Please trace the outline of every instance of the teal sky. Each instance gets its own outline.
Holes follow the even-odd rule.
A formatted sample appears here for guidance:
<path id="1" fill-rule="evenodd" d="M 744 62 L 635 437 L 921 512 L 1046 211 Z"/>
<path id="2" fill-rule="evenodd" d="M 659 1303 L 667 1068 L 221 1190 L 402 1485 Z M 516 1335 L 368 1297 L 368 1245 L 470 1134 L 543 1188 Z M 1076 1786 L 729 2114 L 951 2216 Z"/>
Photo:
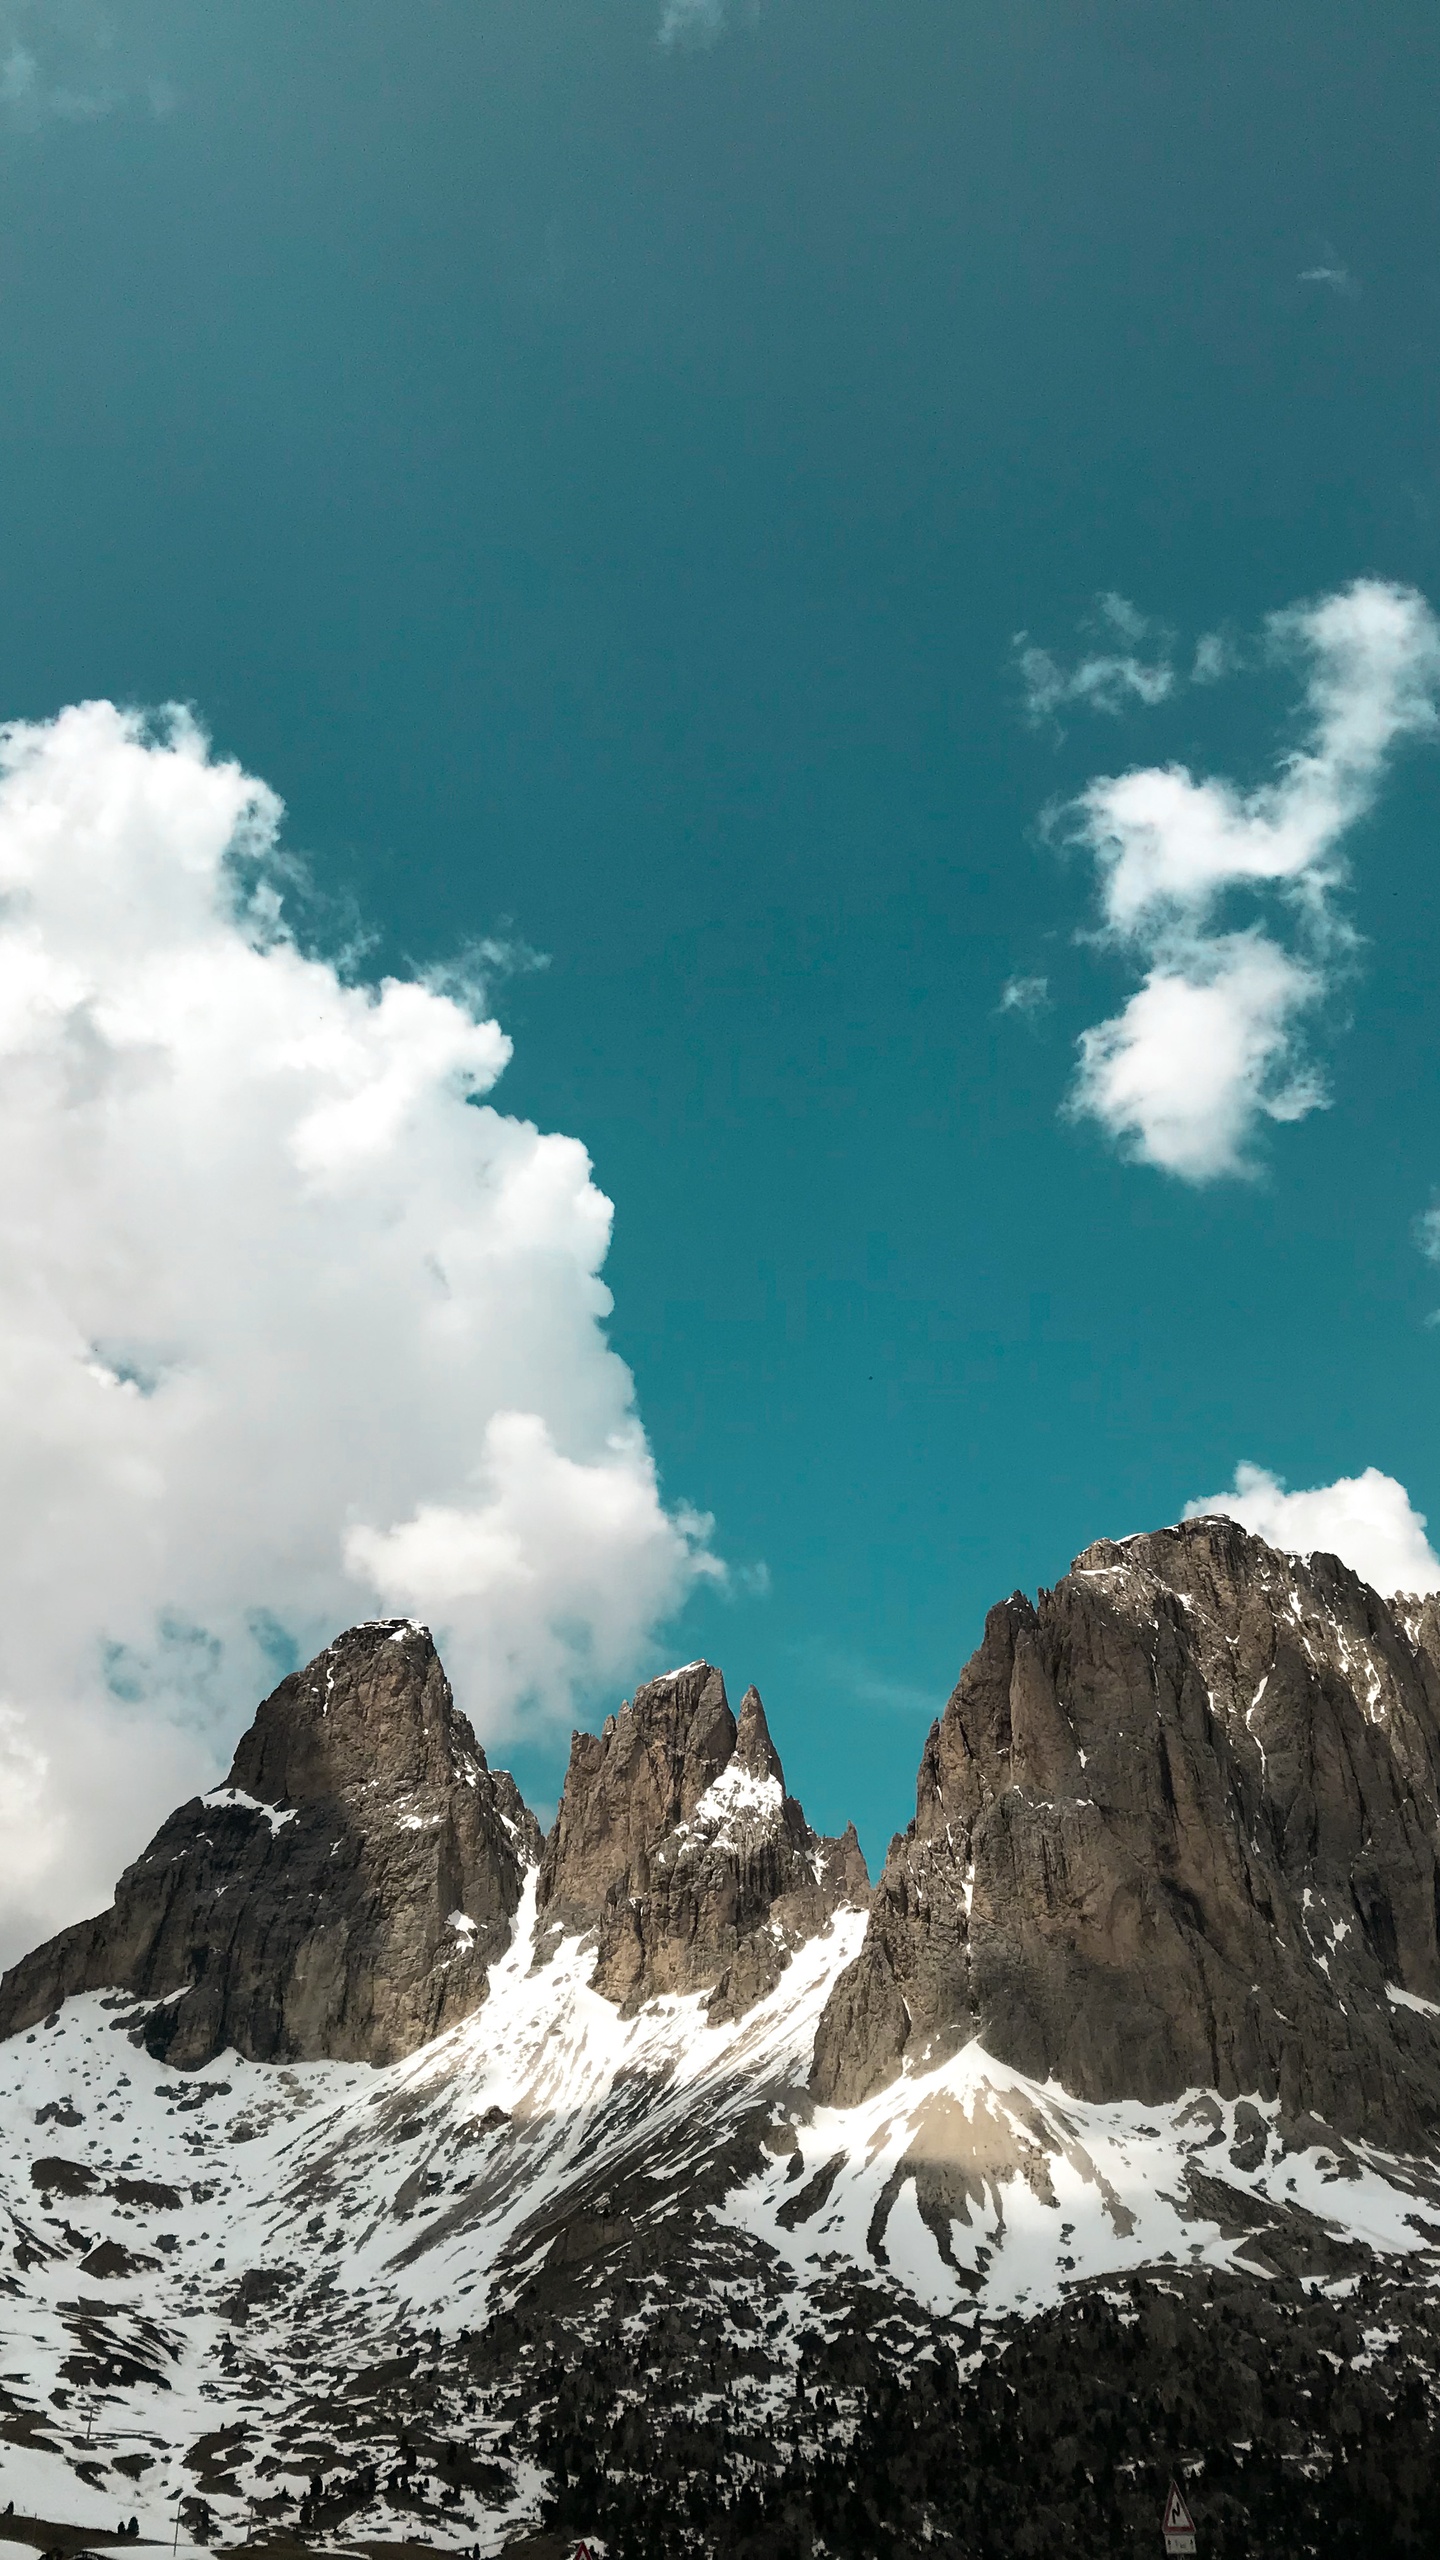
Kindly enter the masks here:
<path id="1" fill-rule="evenodd" d="M 1168 1521 L 1250 1458 L 1304 1487 L 1377 1465 L 1440 1515 L 1434 1432 L 1439 1277 L 1416 1244 L 1440 1171 L 1433 1111 L 1439 760 L 1401 751 L 1346 847 L 1358 944 L 1314 1030 L 1331 1106 L 1261 1134 L 1258 1176 L 1193 1185 L 1125 1160 L 1098 1127 L 1061 1118 L 1079 1033 L 1122 1004 L 1136 971 L 1093 941 L 1094 870 L 1041 822 L 1095 776 L 1174 758 L 1252 786 L 1296 738 L 1296 670 L 1259 662 L 1154 706 L 1027 720 L 1015 634 L 1072 663 L 1105 592 L 1192 644 L 1369 574 L 1440 596 L 1440 209 L 1434 180 L 1440 25 L 1433 9 L 1227 0 L 767 0 L 706 46 L 661 48 L 654 0 L 212 0 L 153 4 L 102 23 L 10 9 L 40 72 L 0 140 L 0 707 L 37 718 L 85 696 L 192 702 L 221 747 L 276 787 L 321 891 L 376 929 L 375 969 L 502 936 L 549 957 L 495 991 L 516 1051 L 496 1100 L 583 1140 L 616 1211 L 613 1324 L 670 1497 L 711 1511 L 735 1587 L 696 1600 L 650 1667 L 703 1650 L 764 1691 L 792 1784 L 824 1828 L 856 1814 L 870 1853 L 910 1811 L 919 1745 L 995 1598 L 1054 1579 L 1090 1539 Z M 92 47 L 104 113 L 47 103 L 49 63 Z M 511 1756 L 528 1791 L 553 1798 L 563 1754 L 544 1744 Z M 1000 1008 L 1007 981 L 1045 977 L 1045 1009 Z"/>

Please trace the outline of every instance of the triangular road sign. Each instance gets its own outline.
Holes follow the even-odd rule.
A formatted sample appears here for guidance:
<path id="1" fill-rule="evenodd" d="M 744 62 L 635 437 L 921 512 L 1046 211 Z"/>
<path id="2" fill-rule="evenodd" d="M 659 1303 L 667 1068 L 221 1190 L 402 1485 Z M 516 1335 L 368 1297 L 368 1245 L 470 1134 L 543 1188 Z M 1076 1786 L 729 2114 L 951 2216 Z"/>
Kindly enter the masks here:
<path id="1" fill-rule="evenodd" d="M 1197 2550 L 1196 2527 L 1177 2485 L 1172 2481 L 1169 2486 L 1162 2527 L 1166 2550 L 1167 2560 L 1185 2560 L 1185 2555 L 1195 2554 Z"/>

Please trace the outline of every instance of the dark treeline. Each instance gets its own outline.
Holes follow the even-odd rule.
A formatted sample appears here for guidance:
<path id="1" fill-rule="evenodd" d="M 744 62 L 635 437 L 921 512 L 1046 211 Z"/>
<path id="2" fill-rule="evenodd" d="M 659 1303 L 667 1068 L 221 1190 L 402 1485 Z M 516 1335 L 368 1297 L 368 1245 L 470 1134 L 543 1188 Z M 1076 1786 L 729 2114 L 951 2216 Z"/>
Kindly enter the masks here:
<path id="1" fill-rule="evenodd" d="M 1203 2560 L 1299 2560 L 1310 2553 L 1378 2560 L 1440 2548 L 1440 2447 L 1433 2416 L 1440 2385 L 1440 2306 L 1374 2277 L 1339 2302 L 1289 2286 L 1180 2275 L 1113 2288 L 1028 2322 L 970 2372 L 940 2345 L 897 2375 L 857 2326 L 812 2354 L 798 2398 L 768 2442 L 677 2406 L 663 2374 L 648 2374 L 641 2399 L 606 2350 L 588 2350 L 565 2375 L 534 2431 L 534 2451 L 555 2478 L 546 2522 L 555 2532 L 604 2536 L 615 2560 L 883 2560 L 883 2555 L 955 2553 L 971 2560 L 1156 2552 L 1167 2479 L 1181 2476 L 1200 2531 Z"/>

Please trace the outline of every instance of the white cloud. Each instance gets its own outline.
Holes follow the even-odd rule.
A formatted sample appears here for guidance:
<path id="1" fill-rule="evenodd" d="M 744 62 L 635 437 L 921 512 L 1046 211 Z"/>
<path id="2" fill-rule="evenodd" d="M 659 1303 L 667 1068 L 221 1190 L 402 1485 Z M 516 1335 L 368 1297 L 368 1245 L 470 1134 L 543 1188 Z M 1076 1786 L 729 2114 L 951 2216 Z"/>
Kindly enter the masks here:
<path id="1" fill-rule="evenodd" d="M 1075 838 L 1093 855 L 1099 879 L 1101 937 L 1141 959 L 1145 981 L 1120 1015 L 1083 1034 L 1072 1110 L 1096 1118 L 1135 1157 L 1196 1181 L 1251 1170 L 1253 1138 L 1261 1118 L 1292 1119 L 1324 1104 L 1324 1083 L 1298 1049 L 1303 1020 L 1326 993 L 1354 939 L 1332 902 L 1345 877 L 1342 839 L 1373 804 L 1388 757 L 1401 740 L 1435 737 L 1440 689 L 1440 627 L 1420 594 L 1366 579 L 1327 599 L 1271 617 L 1266 634 L 1271 654 L 1304 667 L 1307 742 L 1281 759 L 1275 779 L 1247 793 L 1224 779 L 1196 779 L 1182 766 L 1144 768 L 1091 783 L 1072 810 Z M 1272 896 L 1272 919 L 1288 923 L 1289 948 L 1261 928 L 1217 930 L 1223 907 L 1241 891 Z"/>
<path id="2" fill-rule="evenodd" d="M 568 1715 L 578 1686 L 622 1678 L 648 1634 L 708 1572 L 707 1522 L 663 1507 L 626 1369 L 603 1338 L 610 1214 L 579 1143 L 499 1113 L 485 1100 L 511 1053 L 507 1037 L 450 986 L 407 978 L 356 986 L 291 941 L 267 875 L 279 805 L 176 714 L 156 732 L 103 703 L 0 734 L 0 1939 L 6 1949 L 99 1899 L 149 1821 L 199 1781 L 276 1671 L 286 1638 L 302 1653 L 358 1615 L 404 1610 L 436 1623 L 463 1702 L 486 1738 L 504 1737 L 523 1714 Z"/>
<path id="3" fill-rule="evenodd" d="M 1314 903 L 1339 882 L 1338 845 L 1344 833 L 1370 806 L 1387 753 L 1400 737 L 1435 734 L 1440 683 L 1440 627 L 1418 593 L 1375 581 L 1362 581 L 1316 605 L 1272 616 L 1268 628 L 1272 649 L 1305 662 L 1311 744 L 1283 758 L 1278 779 L 1246 795 L 1224 780 L 1196 782 L 1183 766 L 1143 769 L 1092 783 L 1079 802 L 1080 832 L 1100 868 L 1104 923 L 1114 931 L 1131 935 L 1173 918 L 1187 927 L 1204 922 L 1224 891 L 1235 884 L 1281 883 L 1303 888 Z"/>
<path id="4" fill-rule="evenodd" d="M 529 1693 L 565 1706 L 592 1665 L 615 1673 L 633 1660 L 640 1635 L 671 1610 L 689 1575 L 717 1569 L 703 1551 L 711 1523 L 687 1511 L 671 1516 L 661 1507 L 653 1462 L 638 1421 L 621 1419 L 598 1452 L 578 1460 L 557 1448 L 549 1422 L 534 1411 L 501 1411 L 486 1422 L 470 1500 L 457 1505 L 422 1501 L 406 1520 L 385 1529 L 356 1524 L 345 1537 L 345 1565 L 391 1608 L 443 1619 L 458 1611 L 470 1629 L 471 1676 L 487 1694 L 506 1702 Z"/>
<path id="5" fill-rule="evenodd" d="M 1239 1169 L 1258 1117 L 1291 1121 L 1324 1104 L 1324 1086 L 1295 1056 L 1296 1021 L 1321 991 L 1321 980 L 1262 934 L 1239 934 L 1207 940 L 1179 966 L 1156 966 L 1121 1015 L 1080 1035 L 1080 1065 L 1068 1110 L 1096 1118 L 1140 1159 L 1195 1183 Z"/>
<path id="6" fill-rule="evenodd" d="M 1337 1555 L 1381 1594 L 1440 1590 L 1440 1562 L 1425 1536 L 1426 1518 L 1414 1509 L 1402 1484 L 1373 1467 L 1329 1485 L 1293 1493 L 1284 1491 L 1283 1480 L 1251 1462 L 1238 1464 L 1232 1490 L 1187 1503 L 1185 1518 L 1219 1514 L 1233 1519 L 1280 1550 L 1302 1554 L 1323 1552 Z"/>
<path id="7" fill-rule="evenodd" d="M 1051 719 L 1066 703 L 1115 716 L 1134 701 L 1151 708 L 1170 696 L 1176 682 L 1166 640 L 1129 601 L 1113 592 L 1100 596 L 1091 629 L 1104 644 L 1066 668 L 1045 648 L 1029 643 L 1027 633 L 1017 634 L 1014 642 L 1029 718 L 1037 725 Z M 1147 637 L 1155 642 L 1155 654 L 1145 659 L 1137 653 Z"/>

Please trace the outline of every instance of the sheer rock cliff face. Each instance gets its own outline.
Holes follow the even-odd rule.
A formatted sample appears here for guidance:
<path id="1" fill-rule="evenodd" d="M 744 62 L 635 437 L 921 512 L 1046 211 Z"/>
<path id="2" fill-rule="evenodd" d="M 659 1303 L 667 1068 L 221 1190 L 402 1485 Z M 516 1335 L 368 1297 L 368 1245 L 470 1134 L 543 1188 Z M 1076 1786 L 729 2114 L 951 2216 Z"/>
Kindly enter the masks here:
<path id="1" fill-rule="evenodd" d="M 1055 1591 L 1001 1603 L 924 1750 L 914 1822 L 892 1843 L 859 1957 L 837 1983 L 817 2035 L 813 2082 L 819 2098 L 849 2104 L 977 2036 L 992 2054 L 1082 2096 L 1160 2102 L 1196 2085 L 1279 2098 L 1286 2113 L 1395 2145 L 1423 2139 L 1440 2124 L 1440 2066 L 1429 2004 L 1440 2004 L 1440 1609 L 1434 1599 L 1382 1601 L 1333 1557 L 1283 1557 L 1227 1520 L 1206 1519 L 1086 1551 Z"/>
<path id="2" fill-rule="evenodd" d="M 708 2011 L 719 2019 L 737 2017 L 776 1986 L 795 1948 L 825 1928 L 837 1907 L 867 1903 L 868 1877 L 853 1826 L 838 1840 L 818 1839 L 786 1787 L 759 1695 L 748 1690 L 736 1725 L 719 1671 L 701 1661 L 643 1686 L 597 1736 L 575 1733 L 562 1803 L 540 1867 L 539 1911 L 552 1940 L 575 1929 L 593 1929 L 598 1943 L 594 1987 L 630 2014 L 658 1993 L 709 1991 Z"/>
<path id="3" fill-rule="evenodd" d="M 539 1857 L 540 1832 L 508 1775 L 491 1772 L 466 1719 L 458 1713 L 429 1633 L 404 1621 L 355 1627 L 268 1697 L 239 1746 L 226 1786 L 177 1810 L 119 1882 L 113 1908 L 64 1932 L 15 1966 L 0 1983 L 0 2037 L 36 2023 L 72 1993 L 115 1986 L 154 2000 L 145 2040 L 177 2067 L 197 2067 L 228 2047 L 259 2061 L 346 2059 L 386 2064 L 408 2053 L 482 2001 L 490 1962 L 508 1943 L 526 1869 Z"/>

